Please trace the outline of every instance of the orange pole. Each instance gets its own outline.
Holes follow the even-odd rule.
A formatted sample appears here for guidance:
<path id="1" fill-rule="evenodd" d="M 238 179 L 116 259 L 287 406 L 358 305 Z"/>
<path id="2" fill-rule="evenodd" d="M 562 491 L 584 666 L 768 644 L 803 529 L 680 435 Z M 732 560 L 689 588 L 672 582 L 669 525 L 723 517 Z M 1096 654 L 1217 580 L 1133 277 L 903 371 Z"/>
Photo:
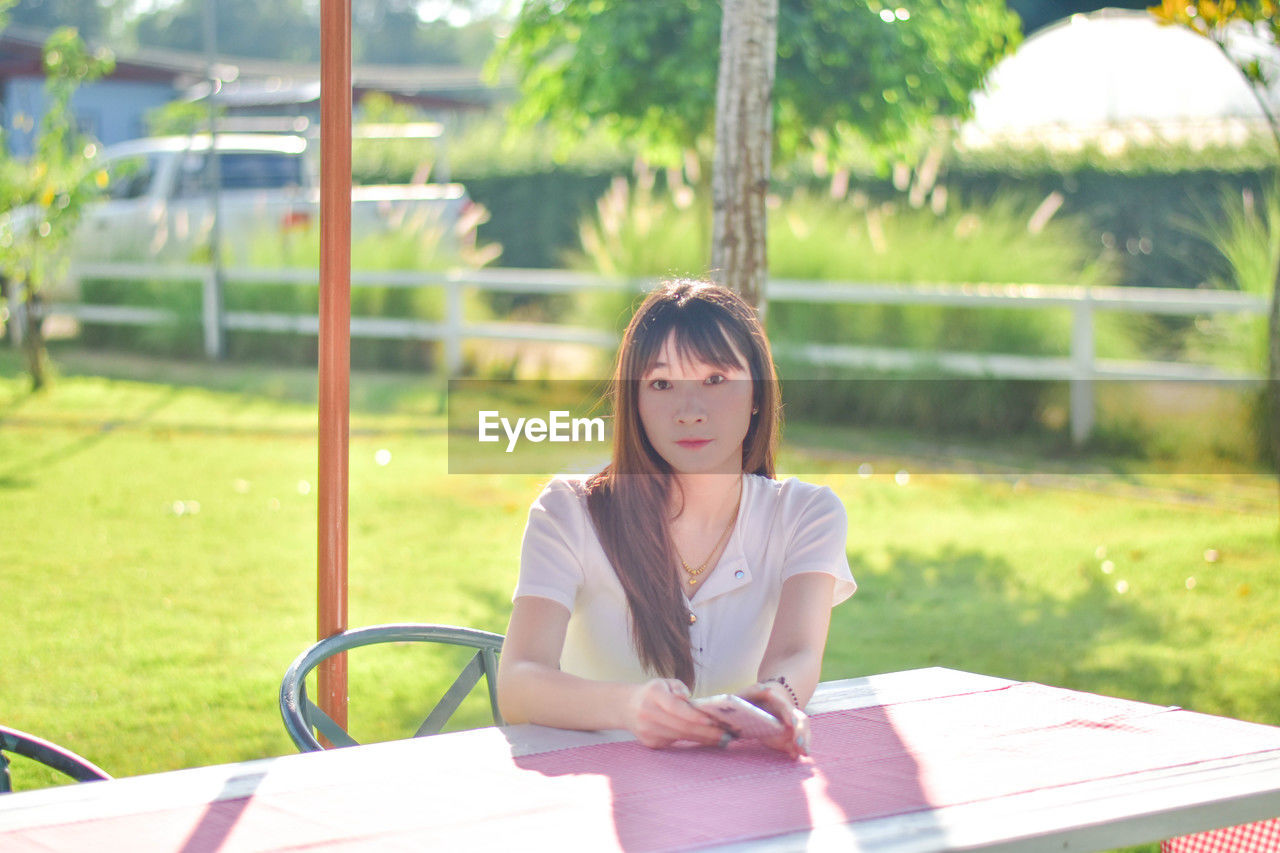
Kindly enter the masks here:
<path id="1" fill-rule="evenodd" d="M 347 628 L 348 489 L 350 346 L 350 253 L 352 99 L 351 86 L 351 0 L 321 0 L 321 134 L 319 343 L 318 636 L 323 639 Z M 318 674 L 319 706 L 344 729 L 347 723 L 347 662 L 344 654 L 321 663 Z"/>

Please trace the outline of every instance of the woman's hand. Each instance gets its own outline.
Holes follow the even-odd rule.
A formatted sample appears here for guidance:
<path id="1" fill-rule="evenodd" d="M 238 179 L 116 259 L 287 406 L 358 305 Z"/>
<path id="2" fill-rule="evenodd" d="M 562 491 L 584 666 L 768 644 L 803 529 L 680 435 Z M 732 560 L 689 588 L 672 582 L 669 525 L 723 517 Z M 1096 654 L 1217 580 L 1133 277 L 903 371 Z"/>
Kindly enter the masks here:
<path id="1" fill-rule="evenodd" d="M 652 748 L 664 748 L 682 739 L 705 745 L 714 745 L 721 742 L 723 731 L 706 715 L 689 704 L 689 691 L 682 681 L 674 679 L 653 679 L 633 689 L 627 713 L 628 728 L 643 745 Z"/>
<path id="2" fill-rule="evenodd" d="M 784 730 L 778 734 L 760 741 L 764 744 L 787 754 L 793 758 L 809 754 L 810 730 L 808 716 L 794 705 L 790 695 L 784 687 L 776 682 L 769 681 L 758 683 L 740 692 L 741 696 L 779 719 L 784 724 Z"/>

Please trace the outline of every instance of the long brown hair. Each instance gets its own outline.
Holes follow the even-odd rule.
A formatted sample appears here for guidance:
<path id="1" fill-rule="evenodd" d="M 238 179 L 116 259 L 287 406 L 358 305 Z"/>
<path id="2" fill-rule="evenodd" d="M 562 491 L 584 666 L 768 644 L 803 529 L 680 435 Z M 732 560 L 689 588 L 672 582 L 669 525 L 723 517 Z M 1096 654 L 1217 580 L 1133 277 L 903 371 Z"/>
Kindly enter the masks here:
<path id="1" fill-rule="evenodd" d="M 756 311 L 733 292 L 710 282 L 671 280 L 649 294 L 632 319 L 622 339 L 611 386 L 615 418 L 611 464 L 588 480 L 588 507 L 599 539 L 623 587 L 630 610 L 632 636 L 642 664 L 656 675 L 676 678 L 693 688 L 694 674 L 687 610 L 684 606 L 667 511 L 676 482 L 673 471 L 649 441 L 639 415 L 638 398 L 641 381 L 656 360 L 667 338 L 673 334 L 677 353 L 717 367 L 746 367 L 751 374 L 754 412 L 742 446 L 742 470 L 772 478 L 780 415 L 777 380 L 769 346 Z M 739 365 L 739 353 L 748 364 Z"/>

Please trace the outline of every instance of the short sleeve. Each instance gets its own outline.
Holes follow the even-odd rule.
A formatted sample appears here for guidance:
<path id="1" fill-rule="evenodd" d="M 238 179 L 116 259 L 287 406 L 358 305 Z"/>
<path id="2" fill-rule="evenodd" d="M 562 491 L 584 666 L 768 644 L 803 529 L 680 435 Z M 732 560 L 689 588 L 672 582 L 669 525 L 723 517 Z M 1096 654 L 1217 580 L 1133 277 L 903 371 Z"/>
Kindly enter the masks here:
<path id="1" fill-rule="evenodd" d="M 547 486 L 531 506 L 522 544 L 519 575 L 513 599 L 523 596 L 537 596 L 558 602 L 573 612 L 578 591 L 584 581 L 582 558 L 587 519 L 582 500 L 572 482 L 557 478 Z"/>
<path id="2" fill-rule="evenodd" d="M 856 585 L 851 573 L 846 550 L 848 526 L 847 513 L 838 496 L 828 487 L 813 487 L 812 491 L 793 520 L 782 572 L 783 580 L 798 574 L 815 572 L 833 575 L 836 580 L 833 605 L 841 603 L 854 593 Z"/>

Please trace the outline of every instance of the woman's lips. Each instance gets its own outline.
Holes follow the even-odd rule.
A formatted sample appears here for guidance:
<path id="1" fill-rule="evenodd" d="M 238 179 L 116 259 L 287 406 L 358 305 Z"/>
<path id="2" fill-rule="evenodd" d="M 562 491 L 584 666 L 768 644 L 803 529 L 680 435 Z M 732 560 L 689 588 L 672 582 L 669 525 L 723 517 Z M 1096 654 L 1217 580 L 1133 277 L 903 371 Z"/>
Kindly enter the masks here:
<path id="1" fill-rule="evenodd" d="M 686 439 L 676 441 L 678 445 L 687 449 L 697 449 L 710 443 L 711 439 Z"/>

